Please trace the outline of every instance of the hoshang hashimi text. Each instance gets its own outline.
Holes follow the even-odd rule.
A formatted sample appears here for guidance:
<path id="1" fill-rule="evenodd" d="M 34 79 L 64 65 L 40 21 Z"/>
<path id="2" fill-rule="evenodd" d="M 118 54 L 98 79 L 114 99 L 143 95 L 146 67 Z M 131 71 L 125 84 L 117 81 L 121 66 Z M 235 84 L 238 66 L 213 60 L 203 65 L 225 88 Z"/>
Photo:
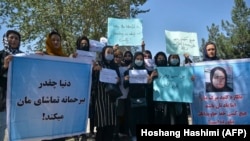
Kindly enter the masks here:
<path id="1" fill-rule="evenodd" d="M 163 136 L 161 137 L 167 136 L 171 137 L 180 138 L 181 136 L 181 131 L 179 130 L 173 131 L 163 130 L 161 129 L 155 130 L 141 129 L 141 135 L 142 137 L 151 136 Z M 189 129 L 183 129 L 183 136 L 219 136 L 220 134 L 219 129 L 213 130 L 211 131 L 208 129 L 193 130 Z"/>

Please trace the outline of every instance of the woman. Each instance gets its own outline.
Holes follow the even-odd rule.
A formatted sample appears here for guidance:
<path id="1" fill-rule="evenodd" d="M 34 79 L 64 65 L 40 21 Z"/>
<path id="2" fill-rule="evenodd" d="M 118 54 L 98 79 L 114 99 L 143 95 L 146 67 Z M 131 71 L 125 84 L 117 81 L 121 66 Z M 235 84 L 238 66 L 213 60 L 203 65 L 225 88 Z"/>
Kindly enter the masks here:
<path id="1" fill-rule="evenodd" d="M 231 92 L 234 90 L 228 86 L 227 83 L 227 74 L 224 68 L 220 67 L 216 67 L 212 69 L 210 73 L 210 82 L 212 83 L 207 84 L 206 87 L 206 92 Z"/>
<path id="2" fill-rule="evenodd" d="M 66 55 L 63 51 L 61 44 L 61 35 L 55 30 L 54 30 L 48 34 L 46 40 L 46 49 L 45 54 L 53 56 L 57 56 L 68 57 L 68 55 Z"/>
<path id="3" fill-rule="evenodd" d="M 89 47 L 90 45 L 89 40 L 86 36 L 82 36 L 78 38 L 76 43 L 77 49 L 78 50 L 89 51 Z"/>
<path id="4" fill-rule="evenodd" d="M 89 131 L 90 129 L 89 137 L 93 137 L 95 136 L 94 131 L 94 102 L 95 101 L 93 96 L 96 91 L 94 90 L 96 90 L 96 86 L 92 84 L 97 80 L 94 80 L 94 78 L 96 77 L 92 76 L 91 92 L 90 96 L 89 111 Z M 88 37 L 83 35 L 83 36 L 78 37 L 76 43 L 76 49 L 79 50 L 85 51 L 89 51 L 89 49 L 90 45 Z M 81 136 L 82 140 L 87 138 L 87 134 L 85 133 L 83 134 L 79 136 L 75 136 L 75 140 L 79 140 L 80 136 Z"/>
<path id="5" fill-rule="evenodd" d="M 122 96 L 118 98 L 116 103 L 117 105 L 117 123 L 115 137 L 118 138 L 124 136 L 124 137 L 129 135 L 128 128 L 127 122 L 128 124 L 127 118 L 128 120 L 127 113 L 127 103 L 128 87 L 126 90 L 123 86 L 123 79 L 121 79 L 121 82 L 120 89 L 122 93 Z M 132 61 L 132 54 L 130 51 L 126 51 L 124 55 L 125 56 L 125 60 L 123 57 L 123 53 L 121 50 L 117 49 L 114 53 L 114 62 L 118 65 L 121 78 L 123 77 L 124 73 L 128 68 L 128 67 L 129 66 Z M 122 64 L 122 60 L 123 60 L 127 63 L 128 66 L 127 67 L 126 64 Z"/>
<path id="6" fill-rule="evenodd" d="M 121 64 L 121 66 L 124 66 L 129 68 L 133 60 L 133 55 L 131 51 L 125 51 L 123 55 L 123 60 Z"/>
<path id="7" fill-rule="evenodd" d="M 43 53 L 45 54 L 53 56 L 56 56 L 67 57 L 69 56 L 65 54 L 62 49 L 61 42 L 61 35 L 55 30 L 54 30 L 48 34 L 46 40 L 46 51 Z M 50 141 L 65 141 L 66 139 L 66 137 L 61 138 L 53 139 Z M 73 54 L 70 56 L 74 56 Z M 47 139 L 46 141 L 48 141 Z"/>
<path id="8" fill-rule="evenodd" d="M 170 119 L 170 124 L 188 124 L 188 114 L 187 103 L 177 102 L 172 102 L 168 104 L 169 108 L 169 110 L 167 111 L 169 115 Z M 169 67 L 179 67 L 180 65 L 180 59 L 179 55 L 175 54 L 170 54 L 168 58 L 168 61 Z"/>
<path id="9" fill-rule="evenodd" d="M 136 52 L 134 55 L 133 61 L 131 66 L 128 70 L 124 72 L 124 88 L 129 88 L 128 97 L 129 101 L 128 102 L 129 109 L 128 107 L 129 121 L 130 130 L 132 135 L 132 140 L 136 140 L 136 125 L 139 124 L 147 124 L 148 122 L 148 115 L 147 100 L 146 102 L 148 86 L 152 82 L 152 78 L 153 77 L 149 76 L 147 78 L 148 83 L 144 84 L 138 83 L 130 83 L 129 80 L 129 71 L 132 70 L 146 70 L 148 74 L 148 72 L 145 67 L 144 56 L 142 52 Z M 134 100 L 138 101 L 139 102 L 138 105 L 142 105 L 137 107 L 136 108 L 136 104 Z M 139 99 L 143 100 L 142 101 L 141 103 Z"/>
<path id="10" fill-rule="evenodd" d="M 7 74 L 9 66 L 9 64 L 12 59 L 13 55 L 20 53 L 22 53 L 23 52 L 19 50 L 20 46 L 21 37 L 20 33 L 14 30 L 9 30 L 4 34 L 3 39 L 3 43 L 4 49 L 0 51 L 0 55 L 1 59 L 0 63 L 1 67 L 0 74 L 0 140 L 3 141 L 7 141 L 8 139 L 8 137 L 6 129 L 6 103 L 7 85 Z"/>
<path id="11" fill-rule="evenodd" d="M 98 80 L 95 85 L 97 86 L 96 91 L 97 91 L 94 96 L 95 102 L 95 119 L 94 123 L 97 128 L 96 139 L 96 141 L 112 141 L 113 137 L 114 129 L 116 125 L 116 110 L 115 101 L 112 101 L 111 98 L 105 90 L 106 85 L 108 84 L 100 81 L 99 82 L 99 78 L 95 78 L 95 80 Z M 99 77 L 100 69 L 105 68 L 112 69 L 116 71 L 118 77 L 117 79 L 117 83 L 118 85 L 120 80 L 119 75 L 119 71 L 117 66 L 114 62 L 114 55 L 112 46 L 105 46 L 102 51 L 101 53 L 102 61 L 99 62 L 97 67 L 96 65 L 94 69 L 93 68 L 94 72 L 92 72 L 97 74 L 93 75 Z"/>
<path id="12" fill-rule="evenodd" d="M 217 56 L 217 49 L 215 43 L 211 42 L 207 42 L 205 45 L 204 49 L 203 50 L 203 61 L 207 61 L 220 60 Z"/>
<path id="13" fill-rule="evenodd" d="M 149 72 L 150 75 L 153 71 L 155 66 L 154 61 L 152 58 L 152 54 L 150 50 L 146 50 L 144 52 L 143 50 L 145 65 L 146 68 Z M 148 111 L 155 111 L 154 110 L 153 94 L 153 84 L 151 84 L 148 88 L 147 93 L 148 91 L 147 97 L 148 107 Z M 148 119 L 150 123 L 154 122 L 154 114 L 152 114 L 149 112 Z M 143 45 L 145 46 L 145 44 Z M 143 48 L 145 49 L 145 47 Z"/>
<path id="14" fill-rule="evenodd" d="M 168 108 L 168 103 L 170 102 L 154 101 L 154 106 L 155 106 L 154 110 L 155 112 L 154 117 L 155 115 L 154 119 L 154 123 L 157 124 L 170 124 L 170 120 L 168 119 L 170 119 L 167 114 L 167 111 L 169 107 Z M 167 61 L 167 57 L 165 53 L 163 52 L 158 52 L 154 57 L 155 65 L 158 67 L 167 67 L 168 63 Z M 152 72 L 153 74 L 156 70 Z M 156 71 L 156 76 L 158 75 Z"/>

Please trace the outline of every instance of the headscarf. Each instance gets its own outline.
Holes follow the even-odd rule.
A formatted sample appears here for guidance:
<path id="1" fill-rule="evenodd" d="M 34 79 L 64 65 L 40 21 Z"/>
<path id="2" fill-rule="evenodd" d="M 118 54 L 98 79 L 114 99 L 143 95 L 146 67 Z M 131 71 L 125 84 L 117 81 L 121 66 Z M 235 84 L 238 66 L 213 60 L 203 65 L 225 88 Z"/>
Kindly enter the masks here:
<path id="1" fill-rule="evenodd" d="M 204 49 L 203 50 L 203 61 L 210 61 L 215 60 L 219 60 L 219 58 L 217 56 L 217 48 L 215 44 L 216 43 L 211 42 L 207 42 L 205 45 Z M 215 56 L 213 57 L 209 57 L 207 53 L 207 49 L 206 51 L 208 45 L 210 45 L 210 44 L 214 45 L 215 49 Z"/>
<path id="2" fill-rule="evenodd" d="M 104 47 L 103 48 L 101 54 L 101 60 L 102 58 L 101 64 L 104 65 L 105 68 L 107 68 L 115 70 L 118 76 L 120 77 L 119 69 L 117 65 L 115 64 L 114 59 L 110 61 L 107 61 L 105 57 L 105 55 L 106 49 L 110 48 L 113 49 L 113 47 L 111 46 L 106 46 Z"/>
<path id="3" fill-rule="evenodd" d="M 112 68 L 116 68 L 113 66 L 116 66 L 114 62 L 114 59 L 110 61 L 107 61 L 105 57 L 105 55 L 106 49 L 110 48 L 113 49 L 113 47 L 111 46 L 106 46 L 104 47 L 103 48 L 101 53 L 101 57 L 103 58 L 101 58 L 103 63 L 104 63 L 105 66 L 110 66 Z"/>
<path id="4" fill-rule="evenodd" d="M 180 66 L 180 59 L 179 55 L 175 54 L 170 54 L 168 58 L 168 62 L 169 66 Z M 175 65 L 171 63 L 171 59 L 174 59 L 172 57 L 173 55 L 177 55 L 177 59 L 179 60 L 178 64 Z"/>
<path id="5" fill-rule="evenodd" d="M 46 42 L 46 52 L 48 55 L 57 56 L 64 56 L 66 57 L 67 55 L 63 53 L 62 47 L 60 43 L 60 47 L 59 48 L 55 48 L 52 43 L 51 38 L 51 36 L 55 34 L 56 35 L 57 35 L 61 38 L 60 34 L 58 32 L 54 31 L 51 32 L 51 33 L 47 35 Z"/>
<path id="6" fill-rule="evenodd" d="M 223 91 L 227 86 L 227 84 L 225 84 L 223 88 L 219 89 L 215 88 L 213 84 L 212 85 L 213 82 L 213 79 L 215 71 L 218 70 L 222 71 L 225 76 L 225 83 L 227 83 L 227 74 L 225 69 L 221 67 L 217 67 L 213 68 L 210 72 L 210 80 L 211 84 L 212 84 L 211 86 L 212 86 L 213 90 L 218 91 Z"/>
<path id="7" fill-rule="evenodd" d="M 14 55 L 20 53 L 24 53 L 18 49 L 20 48 L 21 37 L 20 33 L 14 30 L 8 30 L 3 36 L 3 40 L 2 40 L 4 48 L 4 51 L 8 53 L 8 54 L 12 54 Z M 16 34 L 19 38 L 19 44 L 17 48 L 13 48 L 9 45 L 8 41 L 8 37 L 11 33 Z"/>
<path id="8" fill-rule="evenodd" d="M 131 67 L 137 69 L 147 69 L 145 67 L 144 56 L 142 52 L 136 52 L 134 55 L 132 65 Z M 143 60 L 143 64 L 141 66 L 137 66 L 135 63 L 136 58 L 138 55 L 142 55 L 143 58 L 142 62 Z"/>
<path id="9" fill-rule="evenodd" d="M 124 52 L 123 57 L 123 62 L 124 62 L 123 66 L 128 66 L 132 63 L 133 59 L 133 55 L 131 51 L 128 50 Z M 125 60 L 125 57 L 128 53 L 131 57 L 131 60 Z"/>
<path id="10" fill-rule="evenodd" d="M 82 36 L 78 38 L 76 43 L 77 49 L 78 50 L 83 50 L 83 46 L 81 45 L 81 41 L 84 40 L 86 40 L 88 44 L 87 48 L 88 49 L 84 51 L 89 51 L 90 43 L 89 44 L 89 40 L 86 36 Z"/>
<path id="11" fill-rule="evenodd" d="M 157 53 L 154 57 L 154 59 L 156 66 L 160 66 L 160 65 L 157 60 L 158 56 L 161 55 L 163 56 L 165 60 L 164 59 L 164 64 L 162 65 L 167 66 L 168 62 L 167 61 L 167 57 L 165 53 L 160 51 L 160 52 Z"/>
<path id="12" fill-rule="evenodd" d="M 151 51 L 147 50 L 146 49 L 143 53 L 144 55 L 148 54 L 149 55 L 149 59 L 152 59 L 152 55 Z"/>

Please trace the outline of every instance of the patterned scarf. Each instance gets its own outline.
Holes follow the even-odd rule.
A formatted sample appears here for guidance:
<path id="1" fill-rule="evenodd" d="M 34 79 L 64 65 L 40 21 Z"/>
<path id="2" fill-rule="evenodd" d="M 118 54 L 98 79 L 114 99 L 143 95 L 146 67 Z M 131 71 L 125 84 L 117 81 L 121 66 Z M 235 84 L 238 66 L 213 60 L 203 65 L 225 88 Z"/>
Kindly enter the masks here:
<path id="1" fill-rule="evenodd" d="M 7 35 L 5 33 L 3 36 L 3 40 L 2 40 L 4 48 L 4 51 L 8 53 L 9 54 L 14 55 L 19 53 L 23 53 L 23 52 L 19 50 L 20 44 L 19 42 L 19 46 L 16 48 L 14 48 L 10 47 L 7 39 Z"/>

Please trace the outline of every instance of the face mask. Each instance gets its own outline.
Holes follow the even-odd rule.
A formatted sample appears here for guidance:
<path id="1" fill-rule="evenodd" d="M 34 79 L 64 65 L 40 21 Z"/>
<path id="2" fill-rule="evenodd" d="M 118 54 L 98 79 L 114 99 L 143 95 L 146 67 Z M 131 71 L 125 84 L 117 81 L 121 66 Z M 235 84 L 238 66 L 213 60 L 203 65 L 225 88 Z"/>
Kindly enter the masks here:
<path id="1" fill-rule="evenodd" d="M 127 66 L 128 65 L 132 63 L 132 60 L 124 60 L 124 62 Z"/>
<path id="2" fill-rule="evenodd" d="M 81 45 L 80 48 L 80 50 L 87 51 L 89 50 L 89 47 L 86 45 Z"/>
<path id="3" fill-rule="evenodd" d="M 148 66 L 149 67 L 153 67 L 154 66 L 154 62 L 153 59 L 144 59 L 144 61 L 147 67 Z"/>
<path id="4" fill-rule="evenodd" d="M 113 54 L 107 54 L 106 56 L 105 54 L 105 59 L 108 61 L 114 60 L 112 59 L 114 58 Z"/>
<path id="5" fill-rule="evenodd" d="M 161 60 L 157 61 L 158 66 L 166 66 L 166 61 L 164 60 Z"/>
<path id="6" fill-rule="evenodd" d="M 135 65 L 140 66 L 138 67 L 142 66 L 143 62 L 144 61 L 139 60 L 135 60 Z"/>
<path id="7" fill-rule="evenodd" d="M 172 65 L 177 65 L 179 62 L 179 60 L 177 59 L 171 59 L 170 61 Z"/>

